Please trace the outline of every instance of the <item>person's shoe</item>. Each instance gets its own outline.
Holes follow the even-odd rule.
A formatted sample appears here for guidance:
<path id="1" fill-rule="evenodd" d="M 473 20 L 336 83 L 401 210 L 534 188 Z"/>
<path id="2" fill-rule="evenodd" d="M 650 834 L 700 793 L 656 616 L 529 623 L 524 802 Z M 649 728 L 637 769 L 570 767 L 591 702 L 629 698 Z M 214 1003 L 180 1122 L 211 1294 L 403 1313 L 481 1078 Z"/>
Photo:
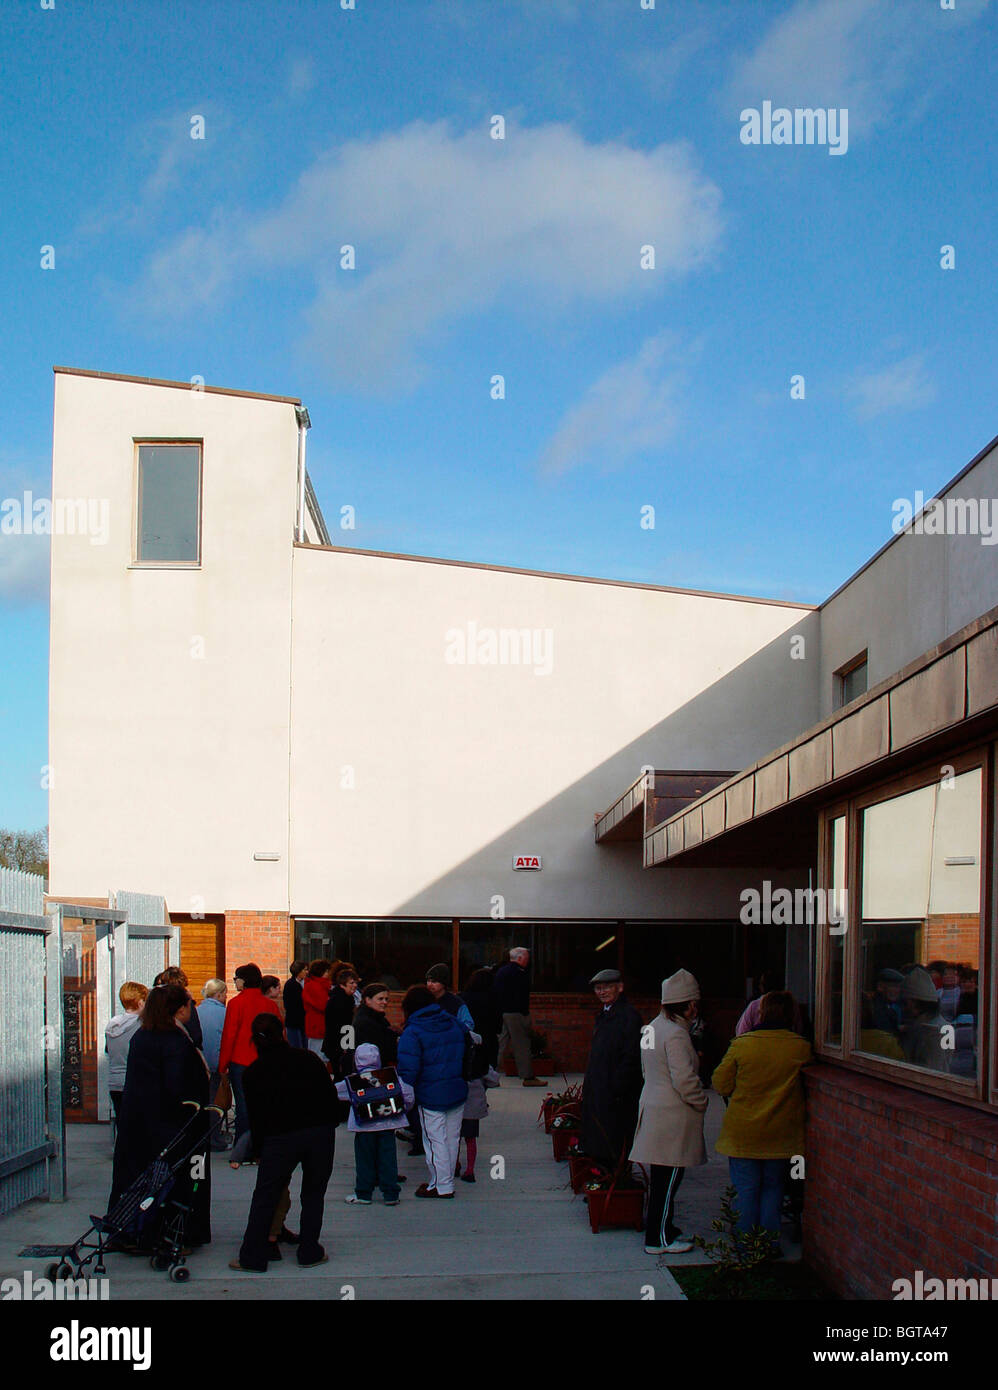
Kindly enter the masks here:
<path id="1" fill-rule="evenodd" d="M 258 1273 L 262 1273 L 266 1272 L 266 1267 L 262 1268 L 247 1267 L 242 1265 L 238 1259 L 229 1261 L 229 1268 L 243 1272 Z"/>
<path id="2" fill-rule="evenodd" d="M 414 1194 L 415 1198 L 438 1198 L 440 1195 L 436 1189 L 430 1187 L 424 1181 L 416 1190 Z"/>
<path id="3" fill-rule="evenodd" d="M 446 1193 L 434 1192 L 433 1195 L 441 1199 L 452 1199 L 456 1196 L 453 1190 Z"/>
<path id="4" fill-rule="evenodd" d="M 692 1241 L 678 1235 L 678 1237 L 665 1245 L 659 1253 L 678 1254 L 689 1253 L 694 1249 L 694 1245 Z"/>
<path id="5" fill-rule="evenodd" d="M 546 1086 L 548 1082 L 544 1079 L 534 1077 L 525 1079 L 521 1082 L 524 1087 L 529 1087 Z"/>
<path id="6" fill-rule="evenodd" d="M 473 1172 L 466 1172 L 461 1177 L 461 1181 L 468 1183 L 475 1183 L 476 1179 Z"/>
<path id="7" fill-rule="evenodd" d="M 397 1197 L 393 1199 L 385 1198 L 385 1206 L 396 1206 L 400 1204 L 400 1199 L 401 1198 Z"/>
<path id="8" fill-rule="evenodd" d="M 290 1230 L 283 1224 L 277 1238 L 278 1241 L 292 1245 L 297 1245 L 300 1241 L 300 1235 Z"/>
<path id="9" fill-rule="evenodd" d="M 408 1181 L 407 1175 L 399 1174 L 398 1176 L 398 1180 L 400 1183 L 404 1183 Z"/>
<path id="10" fill-rule="evenodd" d="M 372 1205 L 372 1198 L 364 1198 L 352 1193 L 344 1198 L 344 1203 L 351 1204 Z"/>
<path id="11" fill-rule="evenodd" d="M 406 1128 L 401 1128 L 396 1131 L 396 1137 L 399 1142 L 407 1143 L 411 1144 L 414 1140 L 414 1135 L 412 1131 Z"/>
<path id="12" fill-rule="evenodd" d="M 298 1263 L 301 1268 L 309 1268 L 314 1267 L 329 1261 L 329 1255 L 323 1252 L 318 1258 L 308 1261 L 303 1261 L 300 1257 Z"/>
<path id="13" fill-rule="evenodd" d="M 268 1240 L 268 1251 L 267 1256 L 268 1262 L 275 1261 L 280 1261 L 283 1257 L 277 1240 Z"/>

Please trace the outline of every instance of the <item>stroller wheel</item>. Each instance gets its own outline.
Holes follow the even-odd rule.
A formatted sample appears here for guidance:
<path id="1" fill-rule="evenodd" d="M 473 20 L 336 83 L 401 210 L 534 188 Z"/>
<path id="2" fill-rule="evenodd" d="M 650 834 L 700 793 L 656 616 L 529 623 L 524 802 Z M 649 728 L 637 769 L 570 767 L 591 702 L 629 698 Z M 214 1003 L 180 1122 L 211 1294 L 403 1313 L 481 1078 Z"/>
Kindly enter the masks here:
<path id="1" fill-rule="evenodd" d="M 102 1262 L 95 1265 L 94 1270 L 95 1275 L 100 1276 L 106 1275 L 106 1267 Z"/>
<path id="2" fill-rule="evenodd" d="M 58 1263 L 51 1263 L 46 1267 L 45 1276 L 49 1281 L 55 1281 L 58 1275 L 59 1265 Z"/>
<path id="3" fill-rule="evenodd" d="M 59 1280 L 66 1280 L 74 1278 L 76 1272 L 72 1264 L 64 1260 L 59 1263 L 56 1269 L 55 1278 Z"/>
<path id="4" fill-rule="evenodd" d="M 169 1278 L 174 1282 L 181 1283 L 189 1281 L 190 1277 L 190 1269 L 185 1265 L 173 1265 L 169 1271 Z"/>
<path id="5" fill-rule="evenodd" d="M 161 1254 L 153 1254 L 150 1259 L 150 1264 L 153 1269 L 158 1272 L 164 1272 L 169 1266 L 169 1259 Z"/>

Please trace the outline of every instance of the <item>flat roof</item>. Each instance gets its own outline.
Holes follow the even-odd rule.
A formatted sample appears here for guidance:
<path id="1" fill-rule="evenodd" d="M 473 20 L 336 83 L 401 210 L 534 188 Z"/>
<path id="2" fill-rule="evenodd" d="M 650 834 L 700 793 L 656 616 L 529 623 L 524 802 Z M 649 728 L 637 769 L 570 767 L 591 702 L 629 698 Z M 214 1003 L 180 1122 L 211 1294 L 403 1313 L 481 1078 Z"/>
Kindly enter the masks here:
<path id="1" fill-rule="evenodd" d="M 637 581 L 626 581 L 607 578 L 538 570 L 437 557 L 371 550 L 348 546 L 344 547 L 306 542 L 295 542 L 296 548 L 403 561 L 443 565 L 550 579 L 677 594 L 723 600 L 743 602 L 790 608 L 800 611 L 815 611 L 817 606 L 788 600 L 659 585 Z"/>
<path id="2" fill-rule="evenodd" d="M 105 372 L 66 366 L 53 365 L 53 374 L 62 374 L 185 390 L 189 392 L 194 389 L 190 381 L 179 381 Z M 207 385 L 195 388 L 205 393 L 218 394 L 297 405 L 302 404 L 299 398 Z"/>

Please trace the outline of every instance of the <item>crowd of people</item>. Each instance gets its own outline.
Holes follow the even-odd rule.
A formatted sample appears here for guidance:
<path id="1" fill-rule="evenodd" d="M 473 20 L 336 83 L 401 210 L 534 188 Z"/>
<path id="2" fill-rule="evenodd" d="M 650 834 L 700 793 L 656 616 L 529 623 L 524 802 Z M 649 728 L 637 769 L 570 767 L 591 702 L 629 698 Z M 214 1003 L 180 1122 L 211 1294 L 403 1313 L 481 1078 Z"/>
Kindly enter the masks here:
<path id="1" fill-rule="evenodd" d="M 533 1075 L 529 1046 L 529 951 L 515 947 L 502 967 L 474 971 L 461 995 L 453 993 L 448 965 L 436 964 L 402 999 L 403 1028 L 397 1031 L 388 1020 L 389 987 L 380 980 L 362 984 L 356 968 L 345 960 L 294 961 L 284 985 L 251 962 L 236 968 L 231 1000 L 224 980 L 209 979 L 196 1005 L 180 967 L 163 970 L 151 987 L 128 981 L 119 992 L 122 1010 L 106 1027 L 111 1102 L 117 1126 L 110 1207 L 148 1166 L 183 1131 L 184 1164 L 178 1170 L 176 1196 L 189 1211 L 185 1241 L 191 1250 L 210 1241 L 210 1149 L 229 1149 L 218 1120 L 233 1110 L 231 1167 L 257 1166 L 256 1184 L 235 1269 L 263 1273 L 285 1245 L 295 1245 L 299 1264 L 308 1267 L 327 1260 L 319 1238 L 338 1125 L 345 1119 L 354 1147 L 355 1182 L 347 1203 L 370 1206 L 378 1190 L 387 1206 L 397 1206 L 406 1177 L 398 1172 L 397 1139 L 426 1160 L 427 1178 L 414 1190 L 416 1199 L 453 1200 L 456 1180 L 474 1184 L 480 1123 L 488 1114 L 487 1090 L 499 1084 L 498 1067 L 505 1048 L 512 1048 L 524 1087 L 546 1084 Z M 290 1178 L 301 1168 L 301 1224 L 299 1233 L 287 1229 Z M 149 1230 L 119 1242 L 119 1249 L 147 1252 L 156 1236 Z"/>
<path id="2" fill-rule="evenodd" d="M 399 1172 L 397 1140 L 425 1158 L 427 1175 L 413 1194 L 419 1199 L 453 1200 L 458 1180 L 474 1183 L 479 1130 L 504 1051 L 512 1049 L 522 1086 L 546 1084 L 533 1075 L 530 1047 L 529 951 L 515 947 L 504 966 L 474 971 L 461 995 L 453 993 L 448 965 L 436 964 L 402 998 L 403 1028 L 389 1022 L 389 987 L 381 980 L 364 983 L 350 961 L 294 961 L 284 985 L 251 963 L 236 968 L 233 998 L 222 980 L 208 979 L 196 1006 L 183 971 L 173 966 L 158 976 L 152 989 L 131 981 L 120 989 L 122 1010 L 106 1028 L 111 1100 L 117 1124 L 111 1204 L 187 1122 L 190 1101 L 202 1107 L 196 1153 L 179 1180 L 190 1214 L 185 1238 L 191 1249 L 210 1240 L 210 1170 L 208 1148 L 227 1148 L 216 1118 L 233 1110 L 231 1165 L 256 1165 L 256 1184 L 235 1269 L 263 1273 L 285 1245 L 296 1246 L 299 1264 L 310 1267 L 327 1259 L 319 1239 L 338 1126 L 346 1120 L 354 1151 L 353 1205 L 398 1204 L 407 1177 Z M 686 1169 L 708 1161 L 703 1129 L 708 1097 L 696 1040 L 701 989 L 693 974 L 682 968 L 662 982 L 660 1013 L 647 1025 L 626 997 L 620 971 L 604 969 L 591 982 L 599 1005 L 582 1092 L 582 1149 L 614 1174 L 640 1163 L 649 1175 L 645 1251 L 678 1254 L 693 1248 L 675 1220 L 676 1195 Z M 739 1020 L 729 1046 L 708 1081 L 727 1104 L 715 1149 L 728 1158 L 741 1232 L 761 1227 L 777 1245 L 791 1159 L 804 1153 L 804 1096 L 799 1072 L 812 1058 L 802 1009 L 772 974 Z M 301 1168 L 301 1231 L 288 1230 L 290 1178 Z M 892 990 L 884 989 L 880 1011 L 893 1007 Z"/>

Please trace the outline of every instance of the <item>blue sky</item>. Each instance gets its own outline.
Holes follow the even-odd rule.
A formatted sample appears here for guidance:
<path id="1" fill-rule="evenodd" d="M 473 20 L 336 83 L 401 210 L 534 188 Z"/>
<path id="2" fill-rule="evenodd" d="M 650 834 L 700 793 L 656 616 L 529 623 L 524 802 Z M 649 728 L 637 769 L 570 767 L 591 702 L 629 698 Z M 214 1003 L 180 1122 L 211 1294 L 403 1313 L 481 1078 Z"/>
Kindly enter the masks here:
<path id="1" fill-rule="evenodd" d="M 998 84 L 994 5 L 974 0 L 801 0 L 797 3 L 659 3 L 649 11 L 637 0 L 358 0 L 351 11 L 334 1 L 82 3 L 21 0 L 0 10 L 4 65 L 0 284 L 5 350 L 0 358 L 0 497 L 49 489 L 53 363 L 302 396 L 312 415 L 308 466 L 337 543 L 819 603 L 891 535 L 892 499 L 935 491 L 997 433 L 993 92 Z M 45 822 L 47 610 L 46 539 L 0 535 L 0 636 L 5 660 L 0 712 L 0 824 L 32 828 Z M 763 105 L 848 110 L 848 147 L 743 144 L 740 113 Z M 337 530 L 341 506 L 356 508 L 356 530 Z M 342 245 L 356 246 L 356 269 L 340 268 Z M 655 246 L 655 270 L 640 268 L 640 247 Z M 940 268 L 941 246 L 955 247 L 955 269 Z M 55 269 L 40 269 L 42 246 L 55 247 Z M 505 377 L 505 400 L 490 398 L 493 375 Z M 790 399 L 793 375 L 804 375 L 804 400 Z M 490 138 L 493 116 L 504 116 L 505 140 Z M 639 526 L 646 505 L 655 506 L 655 529 Z"/>

